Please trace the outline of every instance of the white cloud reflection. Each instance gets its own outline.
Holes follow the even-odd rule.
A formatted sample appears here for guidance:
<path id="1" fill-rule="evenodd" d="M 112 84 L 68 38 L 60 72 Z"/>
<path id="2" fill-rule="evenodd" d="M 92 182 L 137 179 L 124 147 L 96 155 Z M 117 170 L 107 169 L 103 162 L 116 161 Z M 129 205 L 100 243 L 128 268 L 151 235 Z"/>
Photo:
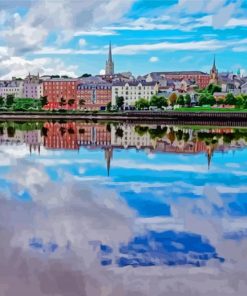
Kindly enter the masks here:
<path id="1" fill-rule="evenodd" d="M 0 268 L 1 275 L 0 285 L 3 296 L 26 295 L 35 295 L 39 296 L 50 295 L 99 295 L 106 296 L 121 295 L 161 295 L 168 294 L 172 296 L 206 295 L 210 294 L 218 296 L 225 295 L 233 295 L 244 296 L 247 288 L 247 276 L 246 267 L 247 261 L 244 256 L 247 249 L 247 244 L 245 240 L 238 242 L 226 239 L 224 233 L 245 230 L 246 218 L 233 219 L 226 212 L 221 220 L 214 213 L 214 208 L 225 206 L 222 198 L 215 188 L 209 187 L 204 190 L 205 198 L 195 199 L 174 198 L 171 196 L 165 200 L 171 207 L 172 217 L 144 218 L 137 217 L 135 212 L 127 206 L 115 192 L 101 187 L 95 187 L 95 182 L 83 182 L 83 178 L 77 179 L 65 173 L 62 182 L 51 181 L 45 170 L 45 166 L 41 164 L 34 166 L 32 161 L 16 159 L 11 170 L 6 176 L 6 180 L 11 183 L 10 189 L 12 193 L 28 190 L 32 197 L 32 202 L 23 202 L 7 199 L 2 191 L 0 198 L 0 224 L 1 250 L 2 256 Z M 206 266 L 198 268 L 186 266 L 169 267 L 163 266 L 133 268 L 129 267 L 121 268 L 114 266 L 104 267 L 100 266 L 98 255 L 94 249 L 101 243 L 112 245 L 116 257 L 120 242 L 128 242 L 131 237 L 138 232 L 143 234 L 146 230 L 163 231 L 167 230 L 182 231 L 201 234 L 215 246 L 217 251 L 226 260 L 223 264 L 211 259 Z M 29 243 L 31 238 L 38 238 L 44 246 L 36 250 L 30 249 Z M 55 253 L 49 252 L 48 243 L 55 243 L 59 247 Z M 191 188 L 186 183 L 180 182 L 180 186 Z"/>

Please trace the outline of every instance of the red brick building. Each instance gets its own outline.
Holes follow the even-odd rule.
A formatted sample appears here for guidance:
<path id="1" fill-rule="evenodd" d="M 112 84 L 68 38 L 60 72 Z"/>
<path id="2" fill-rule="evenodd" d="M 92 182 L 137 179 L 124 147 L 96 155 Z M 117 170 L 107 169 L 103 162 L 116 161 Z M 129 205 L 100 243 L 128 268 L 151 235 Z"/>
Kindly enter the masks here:
<path id="1" fill-rule="evenodd" d="M 77 127 L 77 123 L 75 122 L 67 122 L 63 123 L 55 122 L 56 123 L 50 122 L 46 122 L 43 127 L 47 129 L 47 136 L 44 137 L 44 147 L 47 149 L 58 149 L 75 150 L 79 150 L 78 139 Z"/>
<path id="2" fill-rule="evenodd" d="M 67 122 L 63 123 L 55 122 L 47 122 L 44 124 L 44 128 L 47 129 L 46 135 L 44 138 L 44 145 L 46 149 L 56 149 L 75 150 L 79 150 L 80 146 L 88 147 L 91 149 L 103 148 L 111 146 L 111 133 L 107 125 L 103 124 L 79 122 Z"/>
<path id="3" fill-rule="evenodd" d="M 54 79 L 44 80 L 43 85 L 43 96 L 47 96 L 48 102 L 48 106 L 47 104 L 46 109 L 77 109 L 77 99 L 76 95 L 77 91 L 76 87 L 77 85 L 77 79 L 66 79 L 56 78 Z M 61 100 L 63 97 L 64 101 L 63 105 L 61 105 Z M 68 101 L 70 100 L 74 100 L 74 102 L 72 101 Z"/>
<path id="4" fill-rule="evenodd" d="M 110 83 L 106 83 L 102 82 L 104 83 L 78 83 L 77 88 L 77 101 L 80 106 L 81 109 L 94 110 L 100 110 L 101 108 L 105 108 L 110 101 L 111 103 L 112 97 L 112 86 Z M 80 102 L 84 102 L 84 105 L 80 104 Z"/>

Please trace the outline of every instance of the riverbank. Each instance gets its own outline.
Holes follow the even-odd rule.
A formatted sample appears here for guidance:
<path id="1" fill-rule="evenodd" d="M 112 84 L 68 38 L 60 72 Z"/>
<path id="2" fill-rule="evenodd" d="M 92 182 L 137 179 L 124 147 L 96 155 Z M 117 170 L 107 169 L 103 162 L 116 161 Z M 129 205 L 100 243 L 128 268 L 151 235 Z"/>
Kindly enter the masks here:
<path id="1" fill-rule="evenodd" d="M 39 112 L 0 112 L 0 120 L 19 120 L 23 121 L 28 120 L 82 120 L 105 121 L 122 121 L 130 123 L 160 123 L 165 124 L 200 125 L 230 126 L 240 126 L 247 127 L 247 112 L 236 112 L 232 111 L 224 112 L 209 112 L 195 111 L 191 112 L 171 111 L 154 112 L 148 111 L 136 111 L 114 112 L 67 112 L 47 112 L 43 111 Z"/>

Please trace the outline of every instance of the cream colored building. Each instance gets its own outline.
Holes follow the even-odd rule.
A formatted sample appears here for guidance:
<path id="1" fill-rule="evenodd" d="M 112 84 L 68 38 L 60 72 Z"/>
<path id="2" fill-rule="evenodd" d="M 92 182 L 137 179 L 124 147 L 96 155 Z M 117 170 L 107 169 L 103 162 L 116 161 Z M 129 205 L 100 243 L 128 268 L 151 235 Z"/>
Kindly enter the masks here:
<path id="1" fill-rule="evenodd" d="M 124 107 L 133 106 L 134 106 L 136 101 L 141 98 L 146 98 L 144 99 L 150 100 L 152 96 L 158 93 L 159 88 L 159 84 L 156 82 L 148 82 L 142 81 L 144 82 L 136 81 L 131 81 L 127 82 L 117 82 L 113 83 L 112 90 L 112 105 L 115 106 L 117 97 L 123 97 L 124 99 Z"/>
<path id="2" fill-rule="evenodd" d="M 125 124 L 121 124 L 123 125 L 117 126 L 112 125 L 111 132 L 111 146 L 113 147 L 126 148 L 124 149 L 133 148 L 139 149 L 148 148 L 153 148 L 154 143 L 153 142 L 148 132 L 143 135 L 139 135 L 136 131 L 135 129 L 135 125 Z M 118 132 L 120 130 L 121 130 L 121 134 L 120 136 Z"/>
<path id="3" fill-rule="evenodd" d="M 13 80 L 11 81 L 0 81 L 0 96 L 4 97 L 6 100 L 7 95 L 14 95 L 14 97 L 19 98 L 23 97 L 23 88 L 24 82 L 19 80 Z"/>

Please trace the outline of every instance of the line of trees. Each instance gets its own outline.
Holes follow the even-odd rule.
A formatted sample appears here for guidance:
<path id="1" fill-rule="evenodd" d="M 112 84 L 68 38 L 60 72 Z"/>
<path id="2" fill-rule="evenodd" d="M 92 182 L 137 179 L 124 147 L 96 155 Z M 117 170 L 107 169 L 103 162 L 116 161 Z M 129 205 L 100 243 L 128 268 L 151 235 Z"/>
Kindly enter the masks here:
<path id="1" fill-rule="evenodd" d="M 224 99 L 220 99 L 216 101 L 216 100 L 213 95 L 205 94 L 201 94 L 201 96 L 199 98 L 199 104 L 200 106 L 205 105 L 209 105 L 211 106 L 216 104 L 219 105 L 232 105 L 238 107 L 236 108 L 241 108 L 246 109 L 247 107 L 247 95 L 240 94 L 240 95 L 235 96 L 231 93 L 228 93 Z"/>
<path id="2" fill-rule="evenodd" d="M 45 97 L 41 97 L 40 99 L 26 98 L 15 98 L 13 94 L 9 94 L 6 96 L 6 100 L 4 97 L 0 96 L 0 108 L 3 109 L 11 110 L 15 111 L 19 111 L 38 110 L 36 111 L 43 109 L 41 108 L 47 104 L 47 98 Z"/>
<path id="3" fill-rule="evenodd" d="M 145 109 L 151 107 L 156 107 L 160 109 L 163 107 L 167 107 L 168 105 L 167 99 L 165 97 L 159 96 L 154 95 L 150 100 L 144 99 L 146 98 L 141 98 L 136 101 L 135 104 L 136 109 L 141 110 L 141 109 Z"/>

